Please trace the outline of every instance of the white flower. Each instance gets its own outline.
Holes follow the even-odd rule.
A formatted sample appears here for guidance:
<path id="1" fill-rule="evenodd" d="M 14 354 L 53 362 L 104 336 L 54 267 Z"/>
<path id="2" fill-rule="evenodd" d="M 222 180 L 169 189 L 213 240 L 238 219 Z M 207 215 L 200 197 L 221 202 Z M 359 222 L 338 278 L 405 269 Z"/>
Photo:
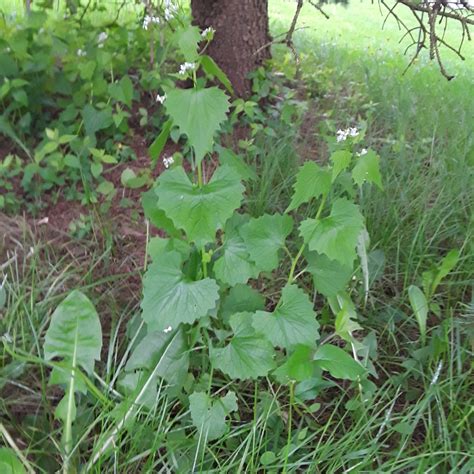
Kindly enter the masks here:
<path id="1" fill-rule="evenodd" d="M 349 136 L 351 137 L 355 137 L 359 135 L 359 131 L 354 127 L 350 127 L 350 128 L 343 130 L 339 129 L 336 134 L 336 135 L 337 142 L 345 141 Z"/>
<path id="2" fill-rule="evenodd" d="M 166 21 L 169 21 L 174 18 L 178 10 L 178 7 L 170 0 L 164 0 L 164 16 Z"/>
<path id="3" fill-rule="evenodd" d="M 186 62 L 180 65 L 180 67 L 179 74 L 183 76 L 187 74 L 188 71 L 194 71 L 196 66 L 195 63 L 187 62 Z"/>
<path id="4" fill-rule="evenodd" d="M 165 93 L 163 96 L 162 96 L 158 94 L 157 94 L 156 98 L 156 102 L 160 102 L 158 103 L 163 104 L 165 101 L 167 96 L 166 95 Z"/>
<path id="5" fill-rule="evenodd" d="M 143 25 L 142 25 L 145 30 L 148 30 L 149 25 L 152 24 L 159 24 L 160 22 L 160 18 L 158 17 L 147 15 L 146 15 L 143 21 Z"/>
<path id="6" fill-rule="evenodd" d="M 369 151 L 365 148 L 363 148 L 359 153 L 358 151 L 357 156 L 360 157 L 366 155 L 368 152 Z"/>
<path id="7" fill-rule="evenodd" d="M 103 45 L 103 43 L 107 40 L 108 36 L 109 35 L 105 32 L 101 32 L 98 36 L 97 40 L 99 44 L 99 45 Z"/>
<path id="8" fill-rule="evenodd" d="M 172 331 L 172 327 L 170 326 L 167 327 L 167 328 L 163 330 L 164 333 L 168 333 Z"/>
<path id="9" fill-rule="evenodd" d="M 201 37 L 205 39 L 212 39 L 215 33 L 215 29 L 211 27 L 209 27 L 207 28 L 201 32 Z"/>
<path id="10" fill-rule="evenodd" d="M 81 49 L 78 49 L 77 52 L 77 56 L 81 57 L 86 56 L 87 53 L 85 53 L 87 52 Z"/>
<path id="11" fill-rule="evenodd" d="M 164 167 L 168 169 L 174 162 L 174 161 L 173 157 L 164 157 L 163 160 Z"/>
<path id="12" fill-rule="evenodd" d="M 347 139 L 348 133 L 346 130 L 340 130 L 342 129 L 338 130 L 336 136 L 337 142 L 345 141 Z"/>

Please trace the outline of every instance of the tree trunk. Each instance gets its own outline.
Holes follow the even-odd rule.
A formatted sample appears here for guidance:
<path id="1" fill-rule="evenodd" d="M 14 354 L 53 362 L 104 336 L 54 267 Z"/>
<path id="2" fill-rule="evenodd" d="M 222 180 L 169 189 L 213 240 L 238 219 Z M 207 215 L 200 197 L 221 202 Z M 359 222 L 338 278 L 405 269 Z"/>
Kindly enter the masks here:
<path id="1" fill-rule="evenodd" d="M 249 97 L 251 90 L 251 84 L 247 77 L 250 72 L 254 70 L 270 57 L 268 17 L 268 0 L 191 0 L 192 13 L 196 24 L 201 28 L 213 27 L 217 32 L 207 52 L 212 57 L 228 76 L 237 95 L 241 97 Z"/>

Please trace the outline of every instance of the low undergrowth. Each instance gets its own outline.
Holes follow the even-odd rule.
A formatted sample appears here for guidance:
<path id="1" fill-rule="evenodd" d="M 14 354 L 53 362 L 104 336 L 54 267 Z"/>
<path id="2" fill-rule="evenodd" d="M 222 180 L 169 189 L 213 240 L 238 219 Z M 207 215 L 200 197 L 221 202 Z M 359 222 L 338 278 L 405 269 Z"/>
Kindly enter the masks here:
<path id="1" fill-rule="evenodd" d="M 205 51 L 214 34 L 190 25 L 186 9 L 155 13 L 171 16 L 168 27 L 146 12 L 126 15 L 127 24 L 94 25 L 91 17 L 62 20 L 35 12 L 25 27 L 3 19 L 0 63 L 11 67 L 1 87 L 0 128 L 10 149 L 0 166 L 1 207 L 10 215 L 0 214 L 1 437 L 0 466 L 4 472 L 452 472 L 473 471 L 472 434 L 473 267 L 471 201 L 469 190 L 471 139 L 466 126 L 470 106 L 458 103 L 456 89 L 450 91 L 422 70 L 404 89 L 399 83 L 400 65 L 366 61 L 357 53 L 322 44 L 310 52 L 303 34 L 296 39 L 301 56 L 299 75 L 291 54 L 275 48 L 274 74 L 262 69 L 253 73 L 253 96 L 248 100 L 232 99 L 232 85 Z M 80 201 L 89 212 L 71 223 L 68 234 L 48 227 L 48 221 L 19 216 L 19 208 L 40 216 L 47 200 Z M 421 82 L 432 81 L 457 106 L 462 125 L 452 128 L 442 107 L 435 125 L 418 103 L 431 103 Z M 135 216 L 128 240 L 119 234 L 111 212 L 116 199 Z M 149 146 L 152 165 L 134 166 L 133 138 L 139 130 Z M 161 35 L 161 41 L 150 45 L 150 30 Z M 109 177 L 119 168 L 120 182 Z"/>

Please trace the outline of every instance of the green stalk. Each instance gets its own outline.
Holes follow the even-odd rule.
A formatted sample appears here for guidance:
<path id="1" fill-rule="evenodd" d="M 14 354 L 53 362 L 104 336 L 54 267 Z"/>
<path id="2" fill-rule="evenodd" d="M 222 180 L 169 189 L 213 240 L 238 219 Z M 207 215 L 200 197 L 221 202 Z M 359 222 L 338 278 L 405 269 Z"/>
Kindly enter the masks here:
<path id="1" fill-rule="evenodd" d="M 304 250 L 306 244 L 303 242 L 297 254 L 293 260 L 292 263 L 290 270 L 289 276 L 287 281 L 287 285 L 292 283 L 294 279 L 294 275 L 296 268 L 298 262 Z M 327 195 L 323 195 L 323 197 L 317 212 L 315 219 L 318 220 L 321 214 L 325 204 Z"/>

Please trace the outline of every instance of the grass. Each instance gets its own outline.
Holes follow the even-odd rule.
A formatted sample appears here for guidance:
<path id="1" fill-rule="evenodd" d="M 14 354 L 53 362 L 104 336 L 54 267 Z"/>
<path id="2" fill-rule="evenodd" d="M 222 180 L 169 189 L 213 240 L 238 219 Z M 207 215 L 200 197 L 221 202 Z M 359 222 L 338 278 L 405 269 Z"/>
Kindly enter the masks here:
<path id="1" fill-rule="evenodd" d="M 402 74 L 410 60 L 402 54 L 407 46 L 398 44 L 401 34 L 393 20 L 388 21 L 384 30 L 380 28 L 383 20 L 376 5 L 367 2 L 350 2 L 349 6 L 327 5 L 326 10 L 333 20 L 327 20 L 308 5 L 303 8 L 299 25 L 306 28 L 295 32 L 295 42 L 302 59 L 301 67 L 305 86 L 314 99 L 310 108 L 318 112 L 311 135 L 321 133 L 321 123 L 328 124 L 333 132 L 336 128 L 367 122 L 367 144 L 379 150 L 383 159 L 384 191 L 372 190 L 360 197 L 368 220 L 373 243 L 388 254 L 394 277 L 402 289 L 415 280 L 432 259 L 452 248 L 464 249 L 462 263 L 457 270 L 458 295 L 469 298 L 470 282 L 474 281 L 474 223 L 472 219 L 474 174 L 474 99 L 473 62 L 456 60 L 447 51 L 443 51 L 447 68 L 458 75 L 450 83 L 440 75 L 439 69 L 424 56 L 404 75 Z M 284 31 L 294 9 L 292 2 L 273 0 L 270 4 L 274 32 Z M 313 141 L 312 155 L 324 157 L 324 149 Z M 466 58 L 474 57 L 474 44 L 467 42 L 464 51 Z M 449 37 L 456 39 L 459 32 L 454 28 Z"/>
<path id="2" fill-rule="evenodd" d="M 339 127 L 367 124 L 366 143 L 379 151 L 383 160 L 384 191 L 364 191 L 359 197 L 372 239 L 372 247 L 384 250 L 386 266 L 383 278 L 373 289 L 369 306 L 361 314 L 365 330 L 377 333 L 378 347 L 376 388 L 368 404 L 342 384 L 318 395 L 319 408 L 291 403 L 291 394 L 264 381 L 257 389 L 252 383 L 239 385 L 240 418 L 232 420 L 232 429 L 219 441 L 210 444 L 193 432 L 188 412 L 161 388 L 152 410 L 141 413 L 137 421 L 115 435 L 111 449 L 100 453 L 101 442 L 108 440 L 118 422 L 114 409 L 120 398 L 106 387 L 122 375 L 122 357 L 130 343 L 124 336 L 126 321 L 138 311 L 139 293 L 123 301 L 120 296 L 129 283 L 126 275 L 115 274 L 110 264 L 113 242 L 105 247 L 98 241 L 74 243 L 75 252 L 63 252 L 57 243 L 42 243 L 15 219 L 0 222 L 0 237 L 12 235 L 19 254 L 3 269 L 9 302 L 2 316 L 2 332 L 13 339 L 12 349 L 23 356 L 14 362 L 3 351 L 0 375 L 2 422 L 36 472 L 53 472 L 58 469 L 60 428 L 52 416 L 59 394 L 47 386 L 46 366 L 32 362 L 41 352 L 41 338 L 55 308 L 70 288 L 80 288 L 92 295 L 104 321 L 106 339 L 98 385 L 104 388 L 106 401 L 90 399 L 87 409 L 77 415 L 75 453 L 81 448 L 81 461 L 88 461 L 99 451 L 98 461 L 92 472 L 365 472 L 466 473 L 474 469 L 472 418 L 472 348 L 466 335 L 472 316 L 472 285 L 474 280 L 472 199 L 474 138 L 472 126 L 474 114 L 473 66 L 447 58 L 447 65 L 459 75 L 449 83 L 424 58 L 402 77 L 407 62 L 397 41 L 400 34 L 392 22 L 385 31 L 380 30 L 381 16 L 369 3 L 352 2 L 348 8 L 332 5 L 325 7 L 338 21 L 327 21 L 306 6 L 300 20 L 311 28 L 297 31 L 294 39 L 301 55 L 302 87 L 310 99 L 305 126 L 295 144 L 293 133 L 281 133 L 277 139 L 263 139 L 259 146 L 263 155 L 275 160 L 260 160 L 260 179 L 250 195 L 249 206 L 256 215 L 268 209 L 282 211 L 282 201 L 287 200 L 297 161 L 311 157 L 324 162 L 327 156 L 320 134 L 334 134 Z M 430 323 L 428 348 L 419 347 L 416 324 L 407 305 L 406 289 L 411 283 L 419 283 L 422 271 L 452 248 L 462 249 L 461 261 L 440 292 L 441 317 Z M 270 1 L 273 32 L 281 32 L 291 19 L 294 3 L 281 0 Z M 286 50 L 275 48 L 276 67 L 285 70 L 293 59 Z M 215 379 L 215 391 L 227 390 L 227 381 Z M 470 45 L 465 55 L 474 51 Z"/>

